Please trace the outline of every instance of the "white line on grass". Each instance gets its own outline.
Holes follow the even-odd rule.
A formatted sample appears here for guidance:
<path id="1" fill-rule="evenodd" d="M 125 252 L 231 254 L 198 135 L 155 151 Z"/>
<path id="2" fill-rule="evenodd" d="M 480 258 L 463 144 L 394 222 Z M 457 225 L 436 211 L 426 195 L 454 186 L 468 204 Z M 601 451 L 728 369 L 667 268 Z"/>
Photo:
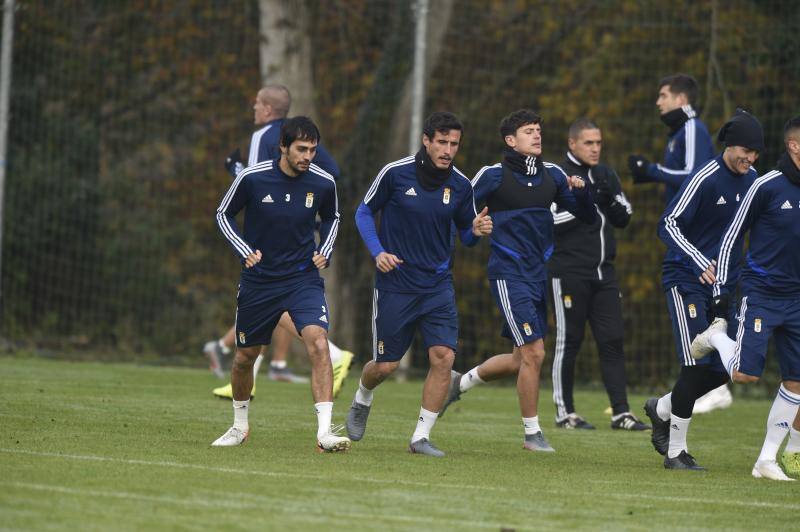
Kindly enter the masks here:
<path id="1" fill-rule="evenodd" d="M 18 449 L 0 448 L 0 452 L 20 454 L 89 461 L 122 463 L 132 465 L 143 465 L 202 470 L 221 473 L 228 473 L 240 475 L 257 475 L 261 476 L 305 479 L 319 481 L 319 475 L 269 471 L 246 470 L 186 463 L 163 461 L 152 461 L 133 459 L 127 459 L 90 455 L 74 455 L 61 453 L 36 451 Z M 464 484 L 453 484 L 412 481 L 397 479 L 388 480 L 356 476 L 351 476 L 347 478 L 357 482 L 392 485 L 405 485 L 418 487 L 456 489 L 471 489 L 479 491 L 507 491 L 507 488 L 486 486 L 472 486 Z"/>
<path id="2" fill-rule="evenodd" d="M 154 466 L 201 470 L 222 473 L 228 473 L 240 475 L 254 475 L 270 477 L 297 478 L 319 481 L 319 476 L 294 473 L 250 470 L 209 466 L 204 465 L 175 462 L 128 459 L 89 455 L 74 455 L 61 453 L 36 451 L 18 449 L 0 448 L 0 452 L 15 454 L 24 454 L 66 459 Z M 501 492 L 516 491 L 516 488 L 501 486 L 497 487 L 462 484 L 452 484 L 412 481 L 397 479 L 386 480 L 355 476 L 347 477 L 347 479 L 358 482 L 386 485 L 401 485 L 431 488 L 464 489 L 472 489 L 480 491 L 492 491 Z M 800 510 L 800 505 L 788 503 L 777 503 L 735 499 L 704 499 L 703 502 L 716 504 L 760 508 L 776 508 L 790 510 Z M 619 494 L 622 498 L 629 497 L 647 500 L 660 500 L 693 504 L 697 502 L 697 498 L 631 493 Z M 572 487 L 568 491 L 573 494 L 577 491 Z M 596 483 L 606 483 L 611 481 L 592 481 Z M 346 480 L 340 478 L 336 481 Z"/>

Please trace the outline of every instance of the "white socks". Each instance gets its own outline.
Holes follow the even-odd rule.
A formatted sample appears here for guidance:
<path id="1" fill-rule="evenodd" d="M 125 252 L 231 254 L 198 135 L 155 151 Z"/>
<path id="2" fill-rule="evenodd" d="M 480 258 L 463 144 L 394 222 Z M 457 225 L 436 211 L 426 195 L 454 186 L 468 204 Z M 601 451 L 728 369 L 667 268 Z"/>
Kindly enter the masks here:
<path id="1" fill-rule="evenodd" d="M 681 451 L 687 451 L 686 438 L 691 418 L 685 419 L 675 416 L 673 413 L 670 417 L 670 435 L 668 451 L 668 457 L 673 458 L 677 457 Z"/>
<path id="2" fill-rule="evenodd" d="M 670 420 L 672 406 L 671 399 L 671 392 L 670 392 L 658 399 L 656 410 L 658 417 L 665 421 Z"/>
<path id="3" fill-rule="evenodd" d="M 785 452 L 795 453 L 800 452 L 800 431 L 790 427 L 789 435 L 789 439 L 785 448 Z"/>
<path id="4" fill-rule="evenodd" d="M 226 345 L 224 341 L 224 338 L 221 338 L 218 340 L 218 344 L 224 356 L 225 355 L 229 355 L 232 351 L 231 348 Z"/>
<path id="5" fill-rule="evenodd" d="M 328 339 L 328 344 L 331 363 L 334 365 L 341 360 L 342 350 L 332 342 Z"/>
<path id="6" fill-rule="evenodd" d="M 531 435 L 542 431 L 539 424 L 538 415 L 533 417 L 527 418 L 523 417 L 522 419 L 524 428 L 524 435 Z"/>
<path id="7" fill-rule="evenodd" d="M 420 412 L 416 428 L 411 438 L 412 443 L 424 438 L 426 439 L 430 439 L 430 433 L 438 417 L 438 413 L 429 411 L 423 408 L 420 408 Z"/>
<path id="8" fill-rule="evenodd" d="M 709 340 L 710 345 L 715 348 L 718 352 L 725 368 L 728 373 L 732 378 L 735 370 L 738 369 L 738 361 L 735 356 L 736 342 L 730 338 L 724 333 L 720 332 L 713 335 Z"/>
<path id="9" fill-rule="evenodd" d="M 759 456 L 758 461 L 775 461 L 779 447 L 788 433 L 791 427 L 800 404 L 800 394 L 795 394 L 786 389 L 782 383 L 779 388 L 768 417 L 766 436 Z"/>
<path id="10" fill-rule="evenodd" d="M 318 428 L 317 437 L 320 438 L 330 432 L 331 426 L 332 412 L 333 402 L 319 402 L 314 405 L 316 411 L 318 422 Z"/>
<path id="11" fill-rule="evenodd" d="M 373 399 L 373 391 L 366 388 L 360 380 L 359 383 L 359 387 L 356 393 L 355 398 L 356 402 L 365 406 L 371 406 Z"/>
<path id="12" fill-rule="evenodd" d="M 259 354 L 254 364 L 253 368 L 254 386 L 255 384 L 255 380 L 259 371 L 261 365 L 264 359 L 263 355 Z"/>
<path id="13" fill-rule="evenodd" d="M 478 366 L 472 369 L 461 377 L 459 385 L 460 390 L 462 393 L 479 384 L 485 383 L 478 374 Z"/>
<path id="14" fill-rule="evenodd" d="M 248 414 L 249 412 L 249 399 L 244 401 L 238 401 L 234 399 L 232 402 L 234 411 L 234 420 L 233 427 L 246 432 L 249 430 Z"/>

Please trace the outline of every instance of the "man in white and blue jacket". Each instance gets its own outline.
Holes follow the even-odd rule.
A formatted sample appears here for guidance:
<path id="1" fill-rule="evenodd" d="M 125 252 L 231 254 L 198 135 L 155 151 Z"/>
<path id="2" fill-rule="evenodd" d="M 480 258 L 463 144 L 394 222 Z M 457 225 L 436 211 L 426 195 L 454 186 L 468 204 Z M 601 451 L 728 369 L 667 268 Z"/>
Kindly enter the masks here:
<path id="1" fill-rule="evenodd" d="M 716 353 L 697 362 L 691 355 L 690 346 L 695 336 L 706 329 L 713 318 L 713 276 L 705 272 L 719 252 L 721 237 L 757 176 L 752 166 L 764 148 L 763 130 L 758 120 L 747 112 L 738 109 L 736 114 L 724 125 L 719 134 L 719 139 L 726 147 L 722 153 L 709 161 L 684 183 L 665 211 L 658 226 L 658 234 L 668 248 L 663 264 L 662 281 L 667 300 L 681 372 L 671 392 L 660 398 L 650 398 L 645 405 L 645 410 L 653 423 L 652 441 L 655 448 L 664 457 L 664 467 L 670 469 L 702 470 L 688 451 L 686 440 L 695 400 L 727 382 L 727 375 Z M 731 270 L 729 280 L 722 288 L 727 293 L 734 292 L 739 273 L 738 266 Z M 737 263 L 742 250 L 740 245 L 732 251 Z"/>

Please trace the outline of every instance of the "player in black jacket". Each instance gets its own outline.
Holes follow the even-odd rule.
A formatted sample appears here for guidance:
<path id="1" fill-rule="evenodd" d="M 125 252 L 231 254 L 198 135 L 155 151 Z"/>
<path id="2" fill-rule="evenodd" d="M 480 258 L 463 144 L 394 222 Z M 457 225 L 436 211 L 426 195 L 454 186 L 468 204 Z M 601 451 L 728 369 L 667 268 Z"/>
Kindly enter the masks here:
<path id="1" fill-rule="evenodd" d="M 586 322 L 588 318 L 598 347 L 602 377 L 613 410 L 611 428 L 637 431 L 651 428 L 637 419 L 630 411 L 627 399 L 623 343 L 621 296 L 613 263 L 616 252 L 614 229 L 626 227 L 633 212 L 614 170 L 599 163 L 602 144 L 601 130 L 590 120 L 582 117 L 570 125 L 567 156 L 561 166 L 567 174 L 581 176 L 593 190 L 598 216 L 594 223 L 588 225 L 567 212 L 553 207 L 555 240 L 553 253 L 548 263 L 548 270 L 556 322 L 556 346 L 552 372 L 554 401 L 556 405 L 556 426 L 570 429 L 595 429 L 592 425 L 576 413 L 573 397 L 575 360 L 583 339 Z"/>

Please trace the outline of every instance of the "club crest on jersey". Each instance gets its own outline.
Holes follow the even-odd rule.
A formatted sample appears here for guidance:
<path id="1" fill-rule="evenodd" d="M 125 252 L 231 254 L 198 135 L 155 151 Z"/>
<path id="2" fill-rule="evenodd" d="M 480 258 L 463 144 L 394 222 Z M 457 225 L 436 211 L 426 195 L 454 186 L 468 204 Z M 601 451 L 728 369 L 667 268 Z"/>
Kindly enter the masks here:
<path id="1" fill-rule="evenodd" d="M 238 334 L 240 344 L 245 344 L 246 342 L 246 340 L 245 333 L 240 331 Z"/>
<path id="2" fill-rule="evenodd" d="M 377 346 L 378 354 L 383 355 L 384 353 L 384 342 L 379 340 Z"/>
<path id="3" fill-rule="evenodd" d="M 527 336 L 531 336 L 533 333 L 532 329 L 529 324 L 527 322 L 523 324 L 523 329 L 525 333 Z"/>
<path id="4" fill-rule="evenodd" d="M 572 300 L 570 295 L 565 295 L 563 299 L 565 308 L 571 308 L 572 306 Z"/>
<path id="5" fill-rule="evenodd" d="M 305 205 L 306 208 L 310 208 L 313 206 L 314 196 L 313 192 L 308 192 L 306 196 Z"/>
<path id="6" fill-rule="evenodd" d="M 690 318 L 696 318 L 697 316 L 696 305 L 694 304 L 689 304 L 688 307 L 689 314 Z"/>
<path id="7" fill-rule="evenodd" d="M 757 319 L 754 320 L 754 331 L 757 332 L 761 332 L 762 328 L 762 320 L 757 318 Z"/>
<path id="8" fill-rule="evenodd" d="M 445 187 L 444 189 L 443 196 L 442 200 L 443 204 L 450 204 L 451 190 L 449 187 Z"/>

